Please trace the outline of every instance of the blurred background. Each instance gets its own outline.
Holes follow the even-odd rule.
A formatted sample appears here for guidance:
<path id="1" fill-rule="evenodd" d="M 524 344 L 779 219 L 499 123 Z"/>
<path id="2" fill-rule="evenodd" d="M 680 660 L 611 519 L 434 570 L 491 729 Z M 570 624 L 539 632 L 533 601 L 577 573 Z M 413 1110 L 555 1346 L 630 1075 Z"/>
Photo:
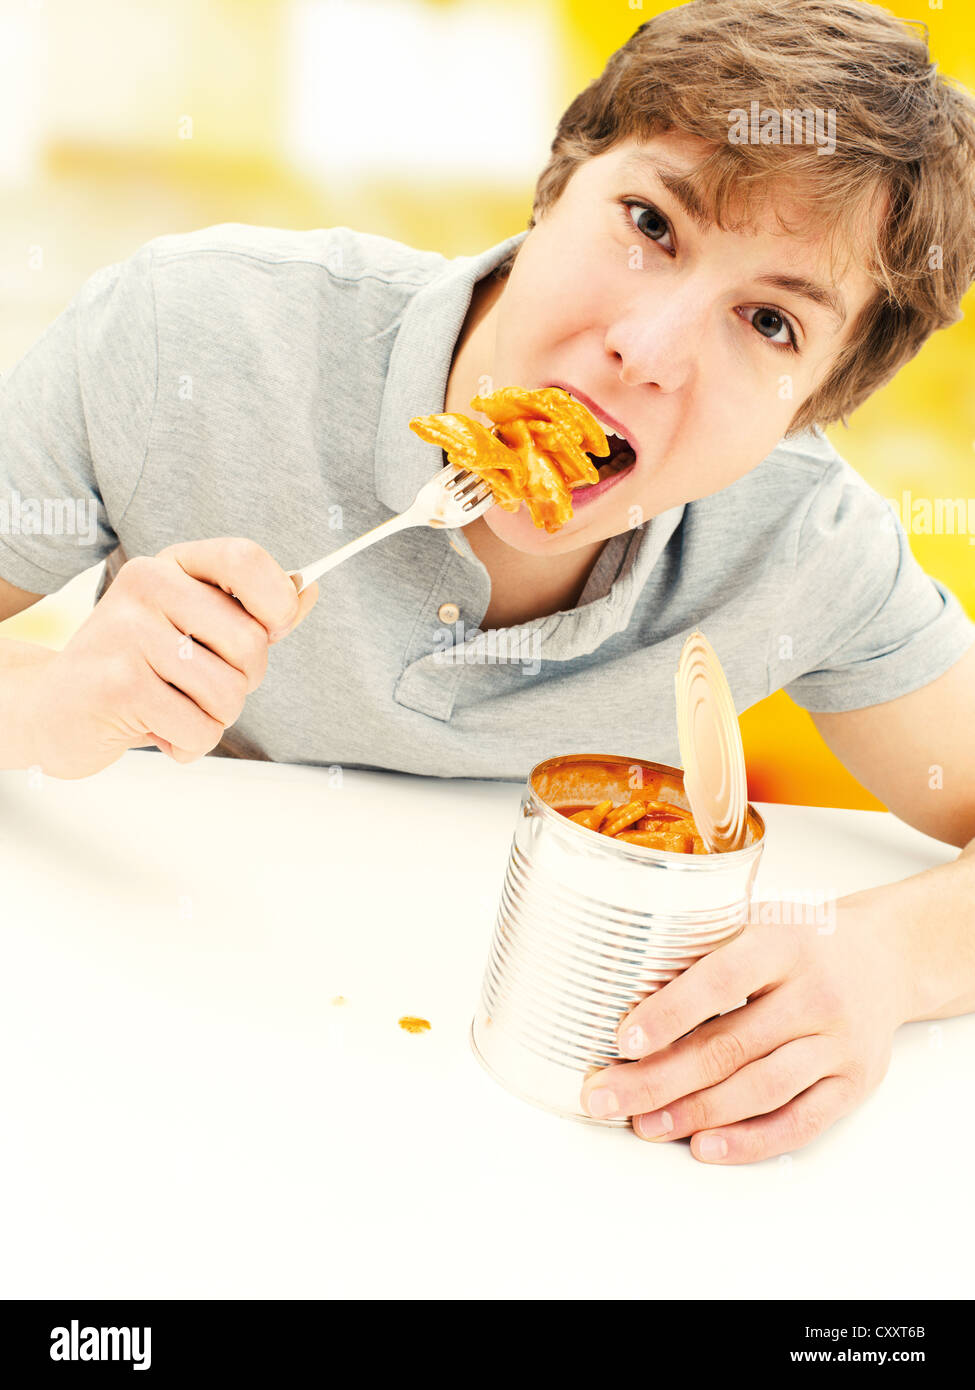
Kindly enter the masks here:
<path id="1" fill-rule="evenodd" d="M 0 372 L 10 369 L 98 267 L 126 258 L 152 237 L 228 222 L 299 228 L 342 224 L 452 256 L 476 253 L 526 227 L 535 183 L 562 111 L 638 26 L 669 5 L 643 0 L 194 0 L 0 0 Z M 969 294 L 966 319 L 932 338 L 915 361 L 830 436 L 838 449 L 882 496 L 969 497 L 975 465 L 975 338 Z M 752 798 L 882 809 L 829 752 L 807 716 L 780 691 L 741 718 Z M 975 91 L 975 14 L 969 0 L 895 0 L 884 8 L 929 26 L 931 53 L 944 73 Z M 101 565 L 0 626 L 0 635 L 61 647 L 90 611 Z M 975 552 L 963 535 L 911 536 L 922 567 L 948 585 L 975 618 Z"/>

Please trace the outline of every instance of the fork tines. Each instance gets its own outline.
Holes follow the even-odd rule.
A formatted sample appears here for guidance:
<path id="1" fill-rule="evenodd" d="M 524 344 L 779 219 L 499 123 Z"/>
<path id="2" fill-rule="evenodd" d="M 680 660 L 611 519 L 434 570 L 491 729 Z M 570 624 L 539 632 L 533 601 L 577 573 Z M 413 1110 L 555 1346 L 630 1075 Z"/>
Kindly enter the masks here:
<path id="1" fill-rule="evenodd" d="M 491 495 L 491 489 L 482 479 L 465 469 L 461 469 L 453 478 L 446 480 L 444 487 L 451 492 L 456 499 L 466 499 L 463 506 L 462 510 L 470 510 Z"/>

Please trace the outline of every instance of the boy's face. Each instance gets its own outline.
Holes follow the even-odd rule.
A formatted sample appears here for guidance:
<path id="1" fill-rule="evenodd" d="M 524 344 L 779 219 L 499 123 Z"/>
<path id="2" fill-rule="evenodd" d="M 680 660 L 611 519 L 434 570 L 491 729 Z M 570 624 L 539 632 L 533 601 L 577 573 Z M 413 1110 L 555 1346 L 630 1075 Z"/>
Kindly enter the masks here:
<path id="1" fill-rule="evenodd" d="M 638 450 L 636 462 L 604 492 L 583 503 L 581 490 L 573 490 L 574 516 L 553 536 L 535 527 L 524 505 L 515 515 L 493 507 L 484 519 L 500 539 L 521 552 L 559 554 L 621 533 L 670 507 L 715 493 L 755 467 L 781 439 L 802 403 L 821 382 L 874 287 L 853 259 L 832 285 L 821 243 L 783 234 L 769 209 L 753 233 L 701 229 L 650 171 L 622 167 L 635 154 L 688 170 L 713 148 L 698 138 L 670 131 L 648 142 L 628 141 L 578 167 L 557 203 L 527 234 L 508 279 L 486 285 L 481 320 L 451 370 L 446 408 L 472 414 L 468 402 L 488 377 L 492 388 L 560 386 L 593 402 L 597 416 L 615 418 Z M 841 324 L 827 308 L 795 290 L 760 282 L 767 276 L 804 277 L 840 294 L 846 317 Z M 783 201 L 778 206 L 790 221 L 794 208 Z M 790 327 L 799 350 L 792 351 Z"/>

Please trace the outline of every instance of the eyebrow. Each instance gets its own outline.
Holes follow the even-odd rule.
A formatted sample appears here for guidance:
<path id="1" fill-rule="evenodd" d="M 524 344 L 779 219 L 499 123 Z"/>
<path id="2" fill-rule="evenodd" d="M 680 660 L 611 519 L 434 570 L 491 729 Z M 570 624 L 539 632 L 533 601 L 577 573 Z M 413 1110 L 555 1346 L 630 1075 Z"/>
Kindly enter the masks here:
<path id="1" fill-rule="evenodd" d="M 634 152 L 621 162 L 618 172 L 622 174 L 632 173 L 636 175 L 653 174 L 667 191 L 671 193 L 685 213 L 704 231 L 715 225 L 712 217 L 693 189 L 685 182 L 687 171 L 675 167 L 655 157 Z M 805 276 L 783 273 L 771 273 L 756 277 L 757 283 L 777 288 L 806 299 L 828 311 L 841 328 L 847 320 L 847 309 L 842 296 L 836 291 Z"/>

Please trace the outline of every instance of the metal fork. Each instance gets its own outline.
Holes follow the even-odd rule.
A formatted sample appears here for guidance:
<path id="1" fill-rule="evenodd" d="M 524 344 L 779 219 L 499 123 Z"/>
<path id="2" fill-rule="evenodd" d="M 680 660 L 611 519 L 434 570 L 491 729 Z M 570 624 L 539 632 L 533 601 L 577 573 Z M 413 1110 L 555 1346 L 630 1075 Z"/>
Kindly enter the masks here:
<path id="1" fill-rule="evenodd" d="M 452 529 L 463 526 L 483 515 L 494 503 L 494 496 L 489 486 L 467 470 L 449 464 L 422 486 L 409 508 L 320 560 L 301 569 L 289 572 L 299 594 L 313 581 L 354 554 L 388 535 L 412 526 L 424 525 L 441 529 Z"/>

